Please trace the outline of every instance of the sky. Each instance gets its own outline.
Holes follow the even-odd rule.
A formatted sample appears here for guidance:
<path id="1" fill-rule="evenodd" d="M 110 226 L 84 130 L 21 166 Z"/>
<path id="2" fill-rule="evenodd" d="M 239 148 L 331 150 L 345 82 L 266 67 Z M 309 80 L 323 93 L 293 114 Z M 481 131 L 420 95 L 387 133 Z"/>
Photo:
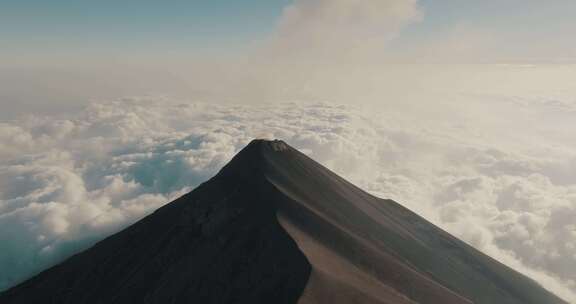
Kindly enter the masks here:
<path id="1" fill-rule="evenodd" d="M 3 53 L 17 57 L 16 62 L 22 64 L 27 61 L 40 62 L 53 57 L 71 56 L 89 59 L 83 56 L 97 56 L 101 53 L 111 56 L 123 57 L 135 52 L 158 56 L 176 49 L 187 53 L 220 51 L 227 49 L 239 50 L 252 40 L 261 38 L 270 33 L 286 2 L 278 0 L 270 1 L 253 0 L 234 2 L 220 0 L 210 1 L 168 1 L 164 2 L 152 1 L 75 1 L 58 0 L 54 1 L 0 1 L 0 32 Z"/>
<path id="2" fill-rule="evenodd" d="M 508 0 L 504 1 L 438 0 L 389 0 L 385 1 L 311 0 L 186 1 L 4 1 L 0 1 L 0 99 L 3 109 L 0 120 L 34 112 L 53 113 L 80 109 L 90 101 L 127 96 L 151 95 L 244 103 L 305 98 L 340 99 L 359 99 L 352 85 L 335 85 L 344 81 L 366 88 L 371 79 L 380 78 L 389 71 L 396 72 L 395 64 L 546 64 L 572 63 L 576 52 L 576 42 L 570 38 L 576 26 L 573 15 L 576 10 L 576 2 L 569 0 Z M 377 98 L 407 86 L 405 79 L 414 79 L 421 84 L 435 78 L 413 68 L 413 75 L 401 70 L 403 80 L 370 95 Z M 548 75 L 542 75 L 542 86 L 557 86 Z M 487 69 L 467 69 L 472 79 Z M 340 79 L 352 71 L 356 80 Z M 331 92 L 335 88 L 351 88 L 348 92 Z M 294 8 L 309 12 L 295 17 Z M 499 69 L 495 75 L 484 79 L 502 79 Z M 554 78 L 564 82 L 568 79 L 563 75 Z M 383 86 L 372 83 L 371 90 Z M 388 72 L 387 80 L 397 76 Z"/>
<path id="3" fill-rule="evenodd" d="M 238 150 L 255 137 L 282 139 L 373 194 L 394 199 L 482 251 L 534 279 L 562 297 L 576 303 L 576 152 L 576 85 L 574 0 L 319 0 L 173 1 L 0 1 L 0 259 L 0 281 L 1 291 L 137 220 L 215 174 Z"/>
<path id="4" fill-rule="evenodd" d="M 91 1 L 39 1 L 35 0 L 15 1 L 0 1 L 0 38 L 2 59 L 0 65 L 12 65 L 70 63 L 74 57 L 85 65 L 91 59 L 112 60 L 120 58 L 126 60 L 142 57 L 146 60 L 164 60 L 163 56 L 173 55 L 183 60 L 186 55 L 219 53 L 238 53 L 259 41 L 267 39 L 274 31 L 285 7 L 290 4 L 290 0 L 206 1 Z M 464 43 L 466 37 L 484 39 L 491 52 L 495 51 L 488 44 L 497 44 L 499 54 L 492 54 L 493 58 L 466 58 L 462 60 L 496 61 L 501 60 L 547 61 L 569 60 L 574 57 L 575 47 L 573 42 L 566 38 L 576 27 L 573 16 L 576 11 L 576 2 L 569 0 L 555 0 L 545 1 L 531 0 L 481 1 L 459 0 L 421 0 L 418 4 L 423 17 L 406 29 L 401 37 L 392 45 L 402 51 L 436 43 Z"/>

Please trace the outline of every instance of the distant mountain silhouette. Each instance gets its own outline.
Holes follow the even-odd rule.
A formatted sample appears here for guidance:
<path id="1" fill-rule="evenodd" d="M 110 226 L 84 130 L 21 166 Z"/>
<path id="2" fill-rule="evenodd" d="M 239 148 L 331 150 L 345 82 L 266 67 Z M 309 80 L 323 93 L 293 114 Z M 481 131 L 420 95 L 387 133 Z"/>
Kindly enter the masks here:
<path id="1" fill-rule="evenodd" d="M 214 177 L 193 191 L 170 203 L 135 224 L 0 295 L 0 304 L 68 303 L 72 304 L 179 303 L 299 303 L 303 304 L 332 303 L 402 304 L 407 303 L 437 304 L 466 303 L 489 304 L 555 304 L 564 302 L 532 281 L 450 235 L 397 203 L 371 196 L 281 141 L 254 140 Z"/>

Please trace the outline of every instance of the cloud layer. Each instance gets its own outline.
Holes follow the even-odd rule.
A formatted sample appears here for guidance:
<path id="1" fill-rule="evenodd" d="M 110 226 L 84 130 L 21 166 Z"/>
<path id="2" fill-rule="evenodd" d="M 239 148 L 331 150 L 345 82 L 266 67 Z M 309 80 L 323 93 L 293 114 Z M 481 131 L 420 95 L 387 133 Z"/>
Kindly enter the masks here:
<path id="1" fill-rule="evenodd" d="M 368 113 L 356 108 L 324 103 L 290 103 L 260 106 L 222 106 L 198 103 L 182 103 L 154 98 L 134 98 L 92 104 L 80 113 L 47 117 L 31 116 L 0 124 L 0 251 L 0 290 L 22 280 L 130 224 L 215 174 L 233 155 L 253 138 L 281 138 L 374 194 L 395 199 L 490 255 L 529 275 L 557 294 L 574 301 L 576 290 L 576 193 L 575 156 L 568 147 L 560 145 L 568 134 L 544 137 L 545 128 L 526 127 L 530 135 L 500 128 L 485 128 L 464 114 L 461 122 L 456 116 L 446 123 L 445 116 L 416 120 L 415 115 L 392 111 Z M 557 125 L 548 123 L 546 128 L 558 129 L 563 123 L 557 108 L 573 105 L 523 100 L 508 101 L 508 108 L 525 113 L 540 113 L 532 123 L 549 113 Z M 477 102 L 466 106 L 489 107 L 486 103 Z M 500 109 L 507 109 L 506 103 L 500 103 Z M 508 136 L 516 133 L 512 142 Z M 521 149 L 512 143 L 522 143 Z"/>

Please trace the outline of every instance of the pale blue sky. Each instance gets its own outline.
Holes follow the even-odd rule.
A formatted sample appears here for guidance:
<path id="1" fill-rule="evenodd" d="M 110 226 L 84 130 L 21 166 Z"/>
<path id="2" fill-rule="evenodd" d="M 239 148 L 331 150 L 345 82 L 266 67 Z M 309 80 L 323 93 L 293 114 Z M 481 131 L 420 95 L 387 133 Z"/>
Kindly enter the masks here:
<path id="1" fill-rule="evenodd" d="M 194 0 L 190 1 L 178 0 L 161 1 L 135 0 L 112 1 L 108 0 L 94 1 L 72 1 L 66 0 L 38 1 L 32 0 L 12 1 L 0 0 L 0 40 L 3 48 L 18 52 L 36 52 L 74 50 L 79 51 L 93 49 L 142 50 L 166 47 L 193 48 L 207 48 L 241 44 L 254 38 L 266 35 L 286 4 L 286 0 L 255 0 L 233 1 L 218 0 L 202 1 Z"/>

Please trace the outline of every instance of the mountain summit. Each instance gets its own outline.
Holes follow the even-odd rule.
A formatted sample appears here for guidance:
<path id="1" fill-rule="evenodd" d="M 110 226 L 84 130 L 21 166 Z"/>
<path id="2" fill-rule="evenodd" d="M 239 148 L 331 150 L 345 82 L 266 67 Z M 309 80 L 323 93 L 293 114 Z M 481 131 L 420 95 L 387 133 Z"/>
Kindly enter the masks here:
<path id="1" fill-rule="evenodd" d="M 559 304 L 564 302 L 529 279 L 481 253 L 393 201 L 376 198 L 356 187 L 282 141 L 254 140 L 239 153 L 217 175 L 191 192 L 168 204 L 135 224 L 0 295 L 0 304 L 60 303 L 64 304 L 129 303 L 292 303 L 309 304 L 332 303 L 400 304 L 409 303 L 436 304 Z"/>

